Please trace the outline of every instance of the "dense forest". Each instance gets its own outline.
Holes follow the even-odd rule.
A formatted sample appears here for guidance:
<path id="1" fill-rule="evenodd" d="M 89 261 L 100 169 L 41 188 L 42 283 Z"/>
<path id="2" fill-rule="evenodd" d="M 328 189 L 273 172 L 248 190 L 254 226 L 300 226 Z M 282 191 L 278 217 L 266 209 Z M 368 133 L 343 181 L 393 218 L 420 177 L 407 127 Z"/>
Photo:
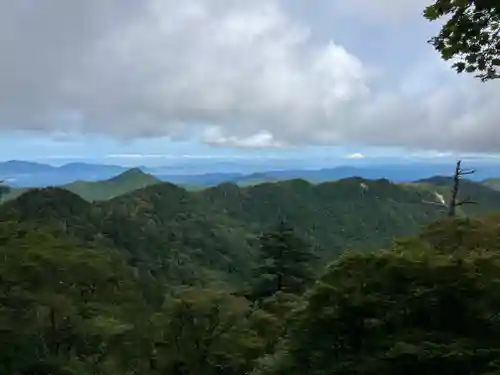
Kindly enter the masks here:
<path id="1" fill-rule="evenodd" d="M 91 203 L 64 188 L 33 189 L 0 206 L 0 374 L 170 374 L 174 375 L 259 374 L 356 374 L 409 373 L 492 374 L 499 368 L 500 295 L 497 286 L 500 281 L 500 217 L 487 212 L 500 209 L 500 193 L 482 185 L 463 183 L 463 194 L 476 193 L 478 204 L 450 219 L 435 194 L 449 190 L 449 179 L 425 180 L 410 186 L 400 186 L 385 180 L 371 181 L 354 178 L 315 186 L 299 179 L 242 188 L 228 183 L 207 190 L 190 192 L 169 183 L 158 183 L 103 202 Z"/>
<path id="2" fill-rule="evenodd" d="M 78 181 L 61 187 L 8 191 L 0 185 L 0 375 L 500 375 L 500 184 L 497 178 L 479 184 L 460 178 L 473 172 L 462 170 L 457 162 L 455 178 L 437 177 L 400 185 L 386 180 L 369 181 L 356 177 L 317 184 L 298 179 L 242 187 L 229 182 L 204 190 L 190 191 L 142 174 L 138 169 L 107 181 L 90 182 Z M 286 71 L 277 81 L 272 68 L 255 82 L 264 89 L 245 90 L 254 75 L 232 69 L 223 79 L 204 80 L 193 92 L 178 80 L 158 79 L 159 85 L 142 91 L 136 70 L 146 74 L 147 80 L 177 76 L 176 62 L 167 66 L 173 75 L 156 76 L 163 54 L 149 53 L 151 47 L 174 48 L 178 54 L 191 40 L 188 36 L 192 28 L 180 29 L 180 44 L 169 38 L 169 31 L 159 35 L 163 43 L 141 36 L 157 30 L 146 23 L 158 23 L 161 29 L 168 29 L 163 17 L 149 18 L 149 9 L 125 8 L 117 14 L 112 3 L 103 8 L 71 8 L 61 2 L 51 11 L 46 6 L 41 13 L 24 13 L 32 4 L 4 7 L 15 38 L 5 38 L 7 83 L 2 105 L 3 130 L 64 130 L 57 122 L 68 123 L 68 130 L 103 135 L 97 127 L 117 128 L 111 134 L 122 138 L 169 136 L 168 139 L 185 139 L 178 130 L 154 132 L 151 122 L 164 122 L 163 112 L 175 114 L 175 128 L 186 122 L 237 123 L 249 113 L 248 123 L 276 122 L 272 128 L 287 126 L 287 118 L 273 121 L 290 109 L 292 136 L 283 140 L 305 136 L 312 122 L 308 120 L 303 134 L 292 117 L 321 120 L 289 105 L 308 108 L 326 93 L 339 107 L 353 108 L 343 99 L 352 77 L 339 81 L 341 90 L 327 91 L 352 61 L 350 52 L 332 42 L 325 59 L 315 44 L 311 54 L 321 57 L 310 69 L 307 59 L 294 60 L 295 55 L 309 55 L 309 48 L 286 49 L 282 45 L 307 46 L 304 30 L 275 7 L 266 8 L 264 27 L 272 32 L 270 39 L 262 32 L 262 18 L 248 10 L 249 18 L 239 17 L 239 11 L 227 18 L 230 27 L 218 28 L 205 8 L 191 4 L 189 12 L 204 15 L 196 26 L 202 33 L 239 32 L 253 22 L 251 33 L 266 42 L 263 49 L 249 40 L 254 55 Z M 424 18 L 439 23 L 439 33 L 428 41 L 458 73 L 472 74 L 483 82 L 500 79 L 500 2 L 498 0 L 433 0 L 424 11 Z M 437 122 L 450 121 L 450 143 L 439 144 L 439 139 L 426 145 L 439 145 L 442 150 L 474 150 L 469 146 L 473 140 L 482 152 L 498 152 L 498 143 L 480 142 L 475 125 L 488 122 L 487 110 L 468 112 L 482 97 L 469 85 L 471 101 L 445 95 L 427 95 Z M 186 51 L 197 61 L 215 53 L 193 72 L 210 74 L 233 63 L 232 55 L 245 59 L 251 55 L 195 41 L 203 48 Z M 405 119 L 398 126 L 420 126 L 427 122 L 418 97 L 411 94 L 410 101 L 392 100 L 392 95 L 366 96 L 398 107 Z M 399 117 L 360 107 L 362 122 L 373 126 L 364 142 L 388 137 L 378 145 L 399 145 L 406 138 L 392 138 L 379 126 Z M 226 90 L 215 90 L 216 112 L 207 99 L 200 105 L 204 86 L 231 85 L 245 99 L 245 107 L 231 104 L 230 116 L 222 116 Z M 330 106 L 320 106 L 330 120 L 340 119 L 353 130 L 326 140 L 355 141 L 346 135 L 368 129 L 346 116 L 330 116 Z M 292 77 L 291 87 L 301 89 L 297 102 L 270 89 Z M 209 142 L 208 138 L 226 138 L 223 127 L 213 126 L 215 137 L 206 137 L 206 143 L 223 146 L 235 143 L 230 133 L 226 141 Z M 342 58 L 333 77 L 321 75 L 331 56 Z M 173 92 L 180 89 L 179 99 L 193 99 L 194 106 L 176 107 Z M 191 59 L 183 59 L 180 77 L 189 82 Z M 423 125 L 412 142 L 400 145 L 415 147 L 417 138 L 432 137 Z M 317 96 L 309 88 L 328 78 Z M 294 65 L 302 65 L 314 75 L 298 74 Z M 125 64 L 113 60 L 115 43 Z M 422 77 L 440 81 L 427 67 Z M 319 143 L 320 137 L 312 135 L 303 145 Z M 101 49 L 112 58 L 102 58 L 106 69 L 101 73 Z M 459 121 L 440 115 L 457 111 Z M 126 23 L 136 12 L 142 22 Z M 112 94 L 118 86 L 125 101 Z M 36 52 L 35 64 L 24 64 Z M 162 7 L 150 6 L 155 17 Z M 273 144 L 282 140 L 269 132 Z M 464 102 L 465 111 L 451 105 Z M 376 23 L 370 27 L 377 42 Z M 96 91 L 101 91 L 110 97 L 107 102 Z M 142 51 L 138 60 L 127 57 Z M 270 90 L 273 95 L 255 99 Z M 486 100 L 496 91 L 486 90 Z M 142 131 L 132 125 L 147 125 Z M 453 138 L 459 132 L 467 138 Z"/>

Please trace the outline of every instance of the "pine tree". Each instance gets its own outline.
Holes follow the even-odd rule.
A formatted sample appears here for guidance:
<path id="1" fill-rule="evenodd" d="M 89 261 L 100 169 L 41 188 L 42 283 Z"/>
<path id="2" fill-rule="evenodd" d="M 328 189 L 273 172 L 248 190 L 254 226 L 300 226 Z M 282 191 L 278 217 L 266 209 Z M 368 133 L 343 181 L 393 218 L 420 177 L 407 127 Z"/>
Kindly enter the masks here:
<path id="1" fill-rule="evenodd" d="M 293 228 L 282 221 L 280 221 L 278 225 L 273 229 L 262 234 L 259 239 L 260 247 L 260 264 L 256 270 L 256 282 L 255 293 L 258 298 L 264 298 L 272 295 L 279 291 L 294 294 L 301 294 L 307 287 L 314 278 L 311 268 L 311 263 L 314 258 L 314 256 L 305 240 L 303 239 L 294 232 Z"/>

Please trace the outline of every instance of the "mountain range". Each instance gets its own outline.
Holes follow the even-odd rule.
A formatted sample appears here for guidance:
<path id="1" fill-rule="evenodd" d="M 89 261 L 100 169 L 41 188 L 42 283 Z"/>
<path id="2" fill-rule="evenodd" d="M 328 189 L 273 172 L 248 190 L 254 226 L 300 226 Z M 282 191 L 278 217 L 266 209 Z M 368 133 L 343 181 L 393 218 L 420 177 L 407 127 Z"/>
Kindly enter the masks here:
<path id="1" fill-rule="evenodd" d="M 244 164 L 230 163 L 218 162 L 214 164 L 207 164 L 194 169 L 189 164 L 185 168 L 164 166 L 158 167 L 150 167 L 140 166 L 136 168 L 154 176 L 159 180 L 169 182 L 189 188 L 204 188 L 217 185 L 224 182 L 232 182 L 242 186 L 265 182 L 272 182 L 293 179 L 303 179 L 312 183 L 319 183 L 356 176 L 368 179 L 379 179 L 383 178 L 396 182 L 410 182 L 415 180 L 429 178 L 436 175 L 451 175 L 454 167 L 452 163 L 423 163 L 356 165 L 339 166 L 330 168 L 314 169 L 283 169 L 256 171 Z M 105 180 L 127 171 L 129 167 L 114 165 L 79 163 L 70 163 L 57 167 L 46 164 L 16 160 L 0 163 L 0 177 L 9 185 L 15 187 L 40 187 L 64 185 L 78 181 L 94 181 Z M 487 163 L 476 163 L 470 166 L 476 168 L 477 172 L 470 177 L 477 181 L 500 178 L 500 167 L 496 165 Z"/>
<path id="2" fill-rule="evenodd" d="M 370 180 L 354 177 L 316 184 L 300 179 L 296 179 L 246 186 L 226 182 L 213 187 L 191 191 L 179 186 L 161 181 L 139 169 L 132 169 L 110 179 L 98 182 L 77 182 L 61 187 L 14 190 L 17 196 L 12 196 L 0 208 L 0 221 L 18 220 L 39 227 L 49 227 L 86 243 L 120 249 L 126 256 L 129 262 L 141 272 L 166 278 L 171 282 L 193 283 L 209 279 L 221 279 L 239 282 L 249 274 L 255 261 L 257 235 L 280 220 L 286 220 L 308 241 L 323 262 L 349 249 L 358 250 L 373 249 L 389 246 L 395 237 L 414 235 L 424 226 L 447 214 L 446 206 L 453 181 L 447 177 L 435 177 L 410 183 L 395 183 L 385 179 Z M 482 183 L 462 180 L 461 195 L 471 197 L 477 204 L 462 207 L 459 214 L 479 215 L 500 209 L 500 192 Z"/>
<path id="3" fill-rule="evenodd" d="M 133 168 L 108 179 L 97 181 L 83 181 L 81 180 L 58 186 L 72 192 L 78 195 L 82 198 L 88 201 L 103 201 L 155 184 L 161 183 L 162 181 L 151 175 L 144 172 L 137 168 Z M 30 190 L 34 189 L 34 187 L 11 187 L 9 191 L 3 196 L 3 200 L 6 201 L 14 199 Z"/>

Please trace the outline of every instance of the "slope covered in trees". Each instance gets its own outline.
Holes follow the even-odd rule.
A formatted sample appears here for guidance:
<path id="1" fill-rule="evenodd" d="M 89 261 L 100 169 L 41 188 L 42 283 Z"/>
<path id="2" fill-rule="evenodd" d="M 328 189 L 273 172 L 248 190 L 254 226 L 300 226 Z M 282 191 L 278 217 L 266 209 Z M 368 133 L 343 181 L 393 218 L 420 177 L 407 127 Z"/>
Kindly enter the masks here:
<path id="1" fill-rule="evenodd" d="M 58 187 L 71 191 L 89 202 L 98 201 L 104 201 L 149 186 L 161 183 L 161 181 L 152 175 L 145 173 L 137 168 L 133 168 L 107 180 L 95 181 L 75 181 Z M 14 199 L 32 189 L 28 188 L 12 188 L 4 197 L 5 201 Z"/>
<path id="2" fill-rule="evenodd" d="M 426 188 L 393 184 L 386 180 L 372 181 L 353 178 L 335 182 L 313 185 L 301 179 L 242 188 L 230 183 L 198 192 L 190 192 L 169 183 L 156 184 L 105 202 L 92 204 L 65 189 L 53 188 L 31 190 L 15 200 L 5 203 L 0 210 L 0 219 L 19 220 L 50 228 L 58 233 L 68 234 L 87 244 L 97 243 L 123 250 L 130 262 L 140 270 L 171 279 L 196 282 L 207 279 L 214 280 L 231 278 L 237 282 L 251 275 L 258 244 L 257 238 L 262 231 L 282 220 L 290 224 L 298 234 L 308 242 L 317 256 L 324 261 L 334 258 L 347 249 L 366 250 L 389 246 L 395 237 L 417 234 L 421 227 L 443 216 L 446 211 L 436 195 L 436 191 L 448 192 L 450 180 L 444 178 L 425 181 Z M 479 184 L 463 180 L 462 193 L 473 197 L 479 204 L 467 208 L 472 215 L 500 209 L 500 193 Z"/>
<path id="3" fill-rule="evenodd" d="M 460 207 L 460 212 L 465 215 L 473 215 L 482 214 L 488 212 L 488 207 L 494 208 L 490 211 L 496 211 L 500 205 L 500 196 L 494 186 L 486 183 L 479 183 L 466 179 L 461 179 L 460 182 L 459 195 L 458 200 L 470 200 L 474 202 L 473 204 L 464 205 Z M 442 195 L 446 203 L 448 203 L 450 198 L 454 182 L 452 177 L 437 176 L 427 179 L 418 181 L 416 185 L 428 190 L 437 192 Z"/>
<path id="4" fill-rule="evenodd" d="M 387 374 L 492 374 L 498 372 L 499 364 L 500 322 L 497 317 L 500 312 L 500 294 L 498 288 L 500 273 L 500 222 L 498 216 L 480 220 L 460 219 L 446 219 L 436 223 L 419 237 L 398 241 L 390 250 L 361 254 L 347 254 L 331 264 L 325 273 L 305 297 L 305 302 L 290 315 L 289 332 L 282 347 L 276 352 L 260 361 L 254 374 Z"/>
<path id="5" fill-rule="evenodd" d="M 437 220 L 447 214 L 435 193 L 449 188 L 446 178 L 420 182 L 426 187 L 352 178 L 336 182 L 314 185 L 298 180 L 241 188 L 231 183 L 194 193 L 171 184 L 156 184 L 104 202 L 91 203 L 62 188 L 34 189 L 0 206 L 0 374 L 181 374 L 186 375 L 301 374 L 346 373 L 407 373 L 413 370 L 485 374 L 496 366 L 496 314 L 500 313 L 496 289 L 500 232 L 499 216 Z M 463 193 L 473 195 L 479 203 L 471 214 L 497 209 L 498 192 L 464 180 Z M 325 273 L 324 264 L 333 261 Z M 474 331 L 464 329 L 469 322 Z"/>
<path id="6" fill-rule="evenodd" d="M 64 189 L 52 188 L 29 191 L 15 200 L 5 203 L 0 210 L 0 220 L 19 220 L 40 227 L 49 227 L 54 232 L 72 236 L 85 244 L 94 244 L 121 249 L 128 260 L 137 270 L 175 282 L 198 283 L 208 280 L 231 280 L 238 283 L 251 276 L 257 253 L 258 237 L 262 231 L 282 220 L 290 224 L 300 237 L 304 238 L 321 261 L 330 260 L 347 249 L 366 250 L 389 246 L 394 236 L 414 235 L 422 226 L 443 216 L 443 208 L 437 203 L 435 193 L 424 189 L 397 185 L 385 180 L 371 181 L 354 178 L 315 186 L 302 180 L 295 180 L 243 188 L 229 183 L 199 192 L 190 192 L 169 183 L 156 184 L 105 202 L 92 204 Z M 484 205 L 477 205 L 481 212 L 500 208 L 500 202 L 489 201 Z M 492 195 L 500 197 L 499 193 L 489 189 Z"/>
<path id="7" fill-rule="evenodd" d="M 10 211 L 11 221 L 0 223 L 0 374 L 137 374 L 234 375 L 354 373 L 377 374 L 418 374 L 423 373 L 494 374 L 498 365 L 500 296 L 498 289 L 500 270 L 500 218 L 496 215 L 475 219 L 441 219 L 415 237 L 400 238 L 385 250 L 360 253 L 348 253 L 333 261 L 317 282 L 309 283 L 311 273 L 304 273 L 311 264 L 308 243 L 286 225 L 271 226 L 260 238 L 261 251 L 257 256 L 263 277 L 275 285 L 258 298 L 260 302 L 245 298 L 234 283 L 194 285 L 187 278 L 177 287 L 146 272 L 138 272 L 127 251 L 114 245 L 103 231 L 82 241 L 81 234 L 92 228 L 81 223 L 94 220 L 96 230 L 104 208 L 90 204 L 68 192 L 56 189 L 38 192 L 36 201 L 20 200 L 25 210 L 38 214 L 38 220 L 14 221 L 15 215 Z M 181 205 L 204 205 L 204 200 L 190 200 L 182 189 L 170 186 L 169 194 L 184 203 L 161 206 L 168 214 L 150 216 L 151 221 L 182 213 Z M 42 229 L 42 218 L 69 215 L 79 216 L 62 228 L 45 224 L 48 229 Z M 151 204 L 133 205 L 138 218 L 159 203 L 153 200 Z M 20 204 L 5 206 L 20 216 Z M 257 289 L 261 284 L 255 275 L 248 278 Z M 285 268 L 265 259 L 284 260 Z"/>
<path id="8" fill-rule="evenodd" d="M 107 180 L 92 182 L 82 181 L 78 181 L 62 186 L 66 189 L 74 193 L 79 195 L 87 201 L 104 201 L 149 186 L 161 183 L 161 181 L 152 175 L 146 173 L 137 168 L 134 168 Z"/>

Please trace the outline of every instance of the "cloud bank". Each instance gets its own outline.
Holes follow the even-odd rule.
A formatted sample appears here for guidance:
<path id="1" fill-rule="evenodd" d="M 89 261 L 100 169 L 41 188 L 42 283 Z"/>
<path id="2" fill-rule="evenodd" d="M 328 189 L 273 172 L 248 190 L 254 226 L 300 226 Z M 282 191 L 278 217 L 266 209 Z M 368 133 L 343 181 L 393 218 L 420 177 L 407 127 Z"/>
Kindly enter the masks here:
<path id="1" fill-rule="evenodd" d="M 315 33 L 314 18 L 300 17 L 290 12 L 285 0 L 88 0 L 82 1 L 56 0 L 19 0 L 0 2 L 0 130 L 20 129 L 47 132 L 79 132 L 89 134 L 103 134 L 122 139 L 163 136 L 179 139 L 197 137 L 208 144 L 219 147 L 274 148 L 301 145 L 352 143 L 481 152 L 500 152 L 497 120 L 500 116 L 500 87 L 497 83 L 481 84 L 465 77 L 433 78 L 451 75 L 434 54 L 423 68 L 420 61 L 414 66 L 400 66 L 398 73 L 388 69 L 376 75 L 370 60 L 357 57 L 353 51 L 361 46 L 345 46 L 336 41 L 336 34 L 319 37 Z M 382 28 L 387 17 L 395 17 L 393 13 L 419 18 L 425 2 L 414 0 L 404 7 L 395 7 L 386 0 L 375 0 L 368 9 L 354 4 L 348 8 L 338 1 L 333 3 L 332 23 L 342 17 L 360 22 L 380 23 Z M 384 43 L 375 35 L 366 35 L 366 43 Z M 351 27 L 350 33 L 364 33 L 365 29 Z M 394 56 L 401 52 L 395 45 Z M 422 34 L 422 47 L 427 39 Z"/>

